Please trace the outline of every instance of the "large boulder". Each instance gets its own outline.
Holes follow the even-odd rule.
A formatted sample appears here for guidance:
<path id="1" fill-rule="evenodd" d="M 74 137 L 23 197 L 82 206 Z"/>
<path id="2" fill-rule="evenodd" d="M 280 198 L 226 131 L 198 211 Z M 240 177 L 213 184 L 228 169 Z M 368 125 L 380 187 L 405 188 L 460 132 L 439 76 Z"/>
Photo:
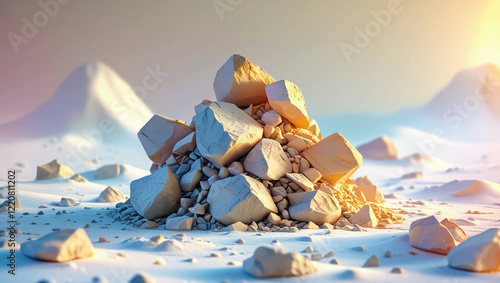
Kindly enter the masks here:
<path id="1" fill-rule="evenodd" d="M 246 154 L 262 139 L 263 129 L 261 125 L 233 104 L 222 102 L 214 102 L 200 113 L 195 116 L 194 120 L 196 127 L 196 138 L 197 148 L 203 157 L 207 159 L 219 168 L 225 166 Z"/>
<path id="2" fill-rule="evenodd" d="M 147 219 L 154 220 L 158 218 L 167 216 L 174 212 L 176 212 L 180 205 L 181 192 L 178 181 L 175 175 L 169 167 L 165 166 L 160 168 L 152 174 L 131 182 L 130 188 L 131 196 L 131 204 L 138 213 Z"/>
<path id="3" fill-rule="evenodd" d="M 318 225 L 322 225 L 325 223 L 333 224 L 341 217 L 341 207 L 337 199 L 333 196 L 321 190 L 312 191 L 288 194 L 287 196 L 290 203 L 289 211 L 290 217 L 296 220 L 307 222 L 311 221 Z"/>
<path id="4" fill-rule="evenodd" d="M 343 136 L 338 133 L 334 133 L 305 150 L 303 154 L 313 167 L 319 170 L 322 174 L 322 178 L 333 184 L 344 181 L 350 177 L 361 165 L 362 161 L 362 156 Z"/>
<path id="5" fill-rule="evenodd" d="M 309 128 L 310 121 L 307 113 L 305 101 L 299 88 L 294 84 L 286 80 L 281 80 L 265 86 L 265 89 L 268 100 L 272 109 L 288 120 L 297 127 L 305 129 Z"/>
<path id="6" fill-rule="evenodd" d="M 75 229 L 64 229 L 46 235 L 38 239 L 26 242 L 21 245 L 21 252 L 25 255 L 32 258 L 45 261 L 64 262 L 76 259 L 91 257 L 94 252 L 94 248 L 90 240 L 85 231 L 81 228 Z"/>
<path id="7" fill-rule="evenodd" d="M 357 149 L 363 157 L 368 159 L 375 160 L 392 160 L 397 158 L 397 150 L 394 143 L 391 138 L 384 136 L 380 137 L 359 146 Z"/>
<path id="8" fill-rule="evenodd" d="M 292 173 L 292 165 L 282 148 L 279 142 L 272 139 L 265 138 L 260 141 L 257 144 L 247 155 L 243 164 L 246 171 L 251 173 L 264 180 L 277 180 L 282 177 L 287 173 Z"/>
<path id="9" fill-rule="evenodd" d="M 496 228 L 492 228 L 472 237 L 450 250 L 447 256 L 449 266 L 454 268 L 476 272 L 495 272 L 500 271 L 500 229 Z"/>
<path id="10" fill-rule="evenodd" d="M 217 71 L 213 86 L 217 100 L 234 104 L 240 107 L 263 103 L 267 101 L 265 86 L 275 81 L 273 78 L 258 66 L 254 64 L 244 57 L 238 54 L 235 54 L 229 58 L 223 66 Z"/>
<path id="11" fill-rule="evenodd" d="M 218 221 L 225 225 L 229 225 L 239 221 L 248 224 L 254 221 L 259 222 L 266 218 L 270 212 L 279 212 L 270 194 L 262 183 L 248 176 L 242 174 L 231 177 L 214 182 L 210 189 L 208 196 L 208 201 L 211 215 Z"/>
<path id="12" fill-rule="evenodd" d="M 410 243 L 413 247 L 432 252 L 443 254 L 447 254 L 450 249 L 454 248 L 457 244 L 466 239 L 466 236 L 462 229 L 452 220 L 446 219 L 441 222 L 434 216 L 430 216 L 428 217 L 413 221 L 409 229 L 410 239 Z M 446 226 L 441 223 L 445 222 Z"/>
<path id="13" fill-rule="evenodd" d="M 245 260 L 243 264 L 243 270 L 252 275 L 261 278 L 286 277 L 303 276 L 317 271 L 317 267 L 307 258 L 297 252 L 290 253 L 282 249 L 262 246 L 256 249 L 253 256 Z"/>
<path id="14" fill-rule="evenodd" d="M 109 186 L 106 189 L 101 192 L 97 200 L 97 202 L 106 203 L 111 203 L 120 202 L 126 200 L 126 198 L 124 194 L 119 190 L 113 187 Z"/>
<path id="15" fill-rule="evenodd" d="M 357 186 L 354 192 L 358 199 L 363 200 L 370 201 L 368 202 L 383 203 L 385 200 L 384 195 L 378 190 L 377 186 L 373 184 L 371 180 L 366 176 L 362 177 L 360 177 L 355 180 L 354 183 Z"/>
<path id="16" fill-rule="evenodd" d="M 155 115 L 139 130 L 138 135 L 139 139 L 147 155 L 153 162 L 161 165 L 165 163 L 165 162 L 172 153 L 174 147 L 177 142 L 189 134 L 193 132 L 193 131 L 184 121 L 176 120 L 159 115 Z"/>
<path id="17" fill-rule="evenodd" d="M 37 172 L 35 181 L 36 180 L 44 180 L 58 178 L 68 178 L 74 175 L 74 174 L 70 167 L 66 166 L 62 164 L 56 159 L 54 159 L 54 160 L 46 164 L 39 166 L 37 166 Z"/>

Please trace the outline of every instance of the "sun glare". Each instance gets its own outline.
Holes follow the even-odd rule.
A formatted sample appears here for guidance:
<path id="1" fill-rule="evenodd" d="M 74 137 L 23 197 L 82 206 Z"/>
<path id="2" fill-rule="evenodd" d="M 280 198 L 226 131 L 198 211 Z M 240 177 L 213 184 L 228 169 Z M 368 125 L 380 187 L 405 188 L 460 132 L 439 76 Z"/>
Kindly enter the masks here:
<path id="1" fill-rule="evenodd" d="M 486 7 L 486 8 L 477 29 L 476 46 L 473 60 L 475 64 L 493 63 L 500 67 L 500 1 L 491 1 Z"/>

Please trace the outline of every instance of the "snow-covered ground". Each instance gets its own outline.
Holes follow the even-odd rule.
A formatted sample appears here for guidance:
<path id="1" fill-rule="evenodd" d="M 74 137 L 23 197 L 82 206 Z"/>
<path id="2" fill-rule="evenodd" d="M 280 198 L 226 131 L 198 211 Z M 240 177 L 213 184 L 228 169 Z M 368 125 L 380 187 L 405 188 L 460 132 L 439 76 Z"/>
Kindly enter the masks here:
<path id="1" fill-rule="evenodd" d="M 0 248 L 1 269 L 0 282 L 36 282 L 42 278 L 54 282 L 90 282 L 94 276 L 101 276 L 112 282 L 126 282 L 139 272 L 147 273 L 160 282 L 221 282 L 226 279 L 235 282 L 249 281 L 288 282 L 500 282 L 500 273 L 474 273 L 448 268 L 446 256 L 415 249 L 409 243 L 408 227 L 413 220 L 432 215 L 453 218 L 470 237 L 491 228 L 500 226 L 500 147 L 497 140 L 491 138 L 492 133 L 482 135 L 475 139 L 437 139 L 425 130 L 443 124 L 429 125 L 425 129 L 410 122 L 402 127 L 397 122 L 390 132 L 380 130 L 379 135 L 385 134 L 393 139 L 399 152 L 397 160 L 385 161 L 366 160 L 353 177 L 368 176 L 386 196 L 386 205 L 393 208 L 407 219 L 402 224 L 390 225 L 385 229 L 367 229 L 363 231 L 325 230 L 304 230 L 297 232 L 249 232 L 173 231 L 165 230 L 163 225 L 154 229 L 143 229 L 115 222 L 106 213 L 116 205 L 95 202 L 98 194 L 108 186 L 114 186 L 128 196 L 130 181 L 148 174 L 150 163 L 136 137 L 136 132 L 152 115 L 145 106 L 138 103 L 124 81 L 105 65 L 93 63 L 84 66 L 71 75 L 51 101 L 35 114 L 9 125 L 1 125 L 0 129 L 23 129 L 22 133 L 2 136 L 0 140 L 0 187 L 7 186 L 7 170 L 15 169 L 17 173 L 17 196 L 23 208 L 16 214 L 17 228 L 22 232 L 16 235 L 16 241 L 21 244 L 51 232 L 55 229 L 84 227 L 96 250 L 96 254 L 91 258 L 62 263 L 40 262 L 16 252 L 16 276 L 8 275 L 4 262 L 10 251 Z M 332 251 L 334 255 L 316 262 L 319 272 L 304 277 L 285 279 L 261 280 L 244 273 L 240 264 L 262 245 L 279 246 L 291 251 L 303 252 L 309 245 L 323 256 Z M 36 167 L 56 158 L 88 179 L 89 183 L 80 183 L 64 179 L 35 181 Z M 122 164 L 125 168 L 117 178 L 97 180 L 93 171 L 106 164 Z M 172 245 L 155 245 L 148 239 L 159 234 L 170 239 L 182 232 L 187 236 L 183 241 L 175 240 Z M 45 125 L 57 125 L 57 133 L 49 136 L 31 135 L 29 131 Z M 483 123 L 493 129 L 500 125 L 495 116 L 484 112 L 488 105 L 483 103 L 481 107 Z M 472 127 L 466 120 L 461 129 L 464 135 L 477 134 L 481 126 L 478 121 Z M 110 100 L 102 101 L 100 97 L 110 94 L 117 102 L 132 101 L 127 107 L 114 109 Z M 75 199 L 80 204 L 73 207 L 60 207 L 56 205 L 63 196 Z M 368 268 L 361 267 L 368 258 L 375 254 L 380 258 L 380 266 Z M 413 172 L 423 172 L 423 178 L 405 179 L 400 176 Z M 0 230 L 7 228 L 7 213 L 0 213 Z M 101 126 L 109 120 L 116 128 L 108 134 Z M 405 269 L 405 274 L 389 273 L 395 266 Z M 35 124 L 29 124 L 33 116 L 41 120 Z M 110 243 L 99 242 L 99 237 L 106 237 Z M 70 110 L 61 112 L 57 110 L 66 105 Z M 330 264 L 331 259 L 337 259 L 340 265 Z M 391 251 L 392 257 L 384 257 L 385 251 Z M 77 98 L 81 101 L 76 104 L 67 104 Z M 211 257 L 211 253 L 219 253 L 222 257 Z M 0 192 L 7 196 L 7 191 L 4 187 Z M 160 258 L 165 264 L 154 264 Z M 244 244 L 235 243 L 239 239 L 244 239 Z M 437 110 L 432 106 L 429 116 Z M 55 118 L 51 113 L 63 113 Z M 471 186 L 468 191 L 455 194 Z M 364 142 L 373 137 L 368 134 Z M 323 137 L 330 133 L 325 129 Z M 383 125 L 386 130 L 390 125 Z"/>

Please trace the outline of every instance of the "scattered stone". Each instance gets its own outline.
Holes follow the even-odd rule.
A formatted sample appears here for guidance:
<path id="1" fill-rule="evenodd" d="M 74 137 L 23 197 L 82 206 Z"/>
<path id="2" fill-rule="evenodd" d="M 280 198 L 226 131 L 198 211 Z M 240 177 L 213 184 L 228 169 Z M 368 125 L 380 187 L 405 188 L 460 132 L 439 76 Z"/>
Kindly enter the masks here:
<path id="1" fill-rule="evenodd" d="M 88 180 L 79 174 L 76 174 L 74 175 L 69 179 L 74 181 L 76 182 L 80 182 L 84 183 L 88 182 Z"/>
<path id="2" fill-rule="evenodd" d="M 417 172 L 413 172 L 402 175 L 402 178 L 405 179 L 421 178 L 425 177 L 424 176 L 423 172 L 419 172 L 421 171 Z"/>
<path id="3" fill-rule="evenodd" d="M 321 253 L 313 253 L 311 256 L 311 260 L 315 261 L 319 261 L 323 258 L 322 257 Z"/>
<path id="4" fill-rule="evenodd" d="M 222 258 L 222 255 L 219 253 L 214 252 L 216 253 L 212 253 L 211 252 L 210 257 L 215 258 Z"/>
<path id="5" fill-rule="evenodd" d="M 324 257 L 325 258 L 329 258 L 334 256 L 334 252 L 332 251 L 328 252 Z"/>
<path id="6" fill-rule="evenodd" d="M 154 263 L 156 265 L 165 265 L 166 263 L 166 261 L 162 258 L 157 258 Z"/>
<path id="7" fill-rule="evenodd" d="M 340 265 L 339 261 L 336 259 L 332 259 L 330 262 L 330 264 L 336 265 Z"/>
<path id="8" fill-rule="evenodd" d="M 129 282 L 130 283 L 155 283 L 156 281 L 150 276 L 144 273 L 138 273 L 140 274 L 136 274 Z"/>
<path id="9" fill-rule="evenodd" d="M 143 227 L 145 228 L 143 229 L 152 229 L 157 228 L 159 227 L 158 223 L 157 223 L 154 221 L 148 220 L 150 221 L 145 222 Z"/>
<path id="10" fill-rule="evenodd" d="M 300 221 L 311 221 L 318 225 L 322 225 L 324 223 L 334 223 L 341 217 L 341 208 L 336 198 L 322 191 L 319 190 L 315 191 L 288 194 L 288 198 L 290 202 L 289 212 L 292 219 Z"/>
<path id="11" fill-rule="evenodd" d="M 180 188 L 177 180 L 175 176 L 169 168 L 165 166 L 159 169 L 153 173 L 140 179 L 133 181 L 130 186 L 131 196 L 131 203 L 136 211 L 142 216 L 148 219 L 153 220 L 161 217 L 165 217 L 177 211 L 179 207 L 179 203 L 181 196 Z"/>
<path id="12" fill-rule="evenodd" d="M 389 137 L 385 136 L 380 137 L 359 146 L 357 149 L 364 158 L 375 160 L 390 160 L 397 159 L 397 150 L 393 141 Z"/>
<path id="13" fill-rule="evenodd" d="M 258 247 L 251 258 L 246 259 L 243 264 L 243 270 L 248 273 L 257 277 L 262 278 L 285 277 L 301 276 L 316 272 L 317 268 L 311 261 L 303 256 L 299 253 L 290 253 L 282 249 L 266 247 Z"/>
<path id="14" fill-rule="evenodd" d="M 245 224 L 239 221 L 237 222 L 227 226 L 227 230 L 230 231 L 247 231 L 248 229 L 248 225 Z"/>
<path id="15" fill-rule="evenodd" d="M 314 251 L 313 247 L 312 246 L 309 246 L 302 252 L 307 253 L 313 253 Z"/>
<path id="16" fill-rule="evenodd" d="M 262 183 L 248 176 L 242 175 L 238 175 L 217 181 L 211 187 L 207 198 L 210 205 L 210 214 L 218 221 L 225 225 L 229 225 L 236 222 L 240 221 L 244 223 L 250 223 L 254 221 L 258 222 L 262 220 L 271 212 L 279 212 L 272 198 Z"/>
<path id="17" fill-rule="evenodd" d="M 37 172 L 35 181 L 36 180 L 44 180 L 58 178 L 67 178 L 73 175 L 75 175 L 74 174 L 70 167 L 66 166 L 62 164 L 56 159 L 54 159 L 54 160 L 46 164 L 39 166 L 37 166 Z"/>
<path id="18" fill-rule="evenodd" d="M 213 86 L 218 101 L 222 101 L 232 103 L 240 107 L 263 103 L 267 101 L 265 86 L 274 82 L 274 79 L 258 66 L 254 64 L 244 57 L 238 54 L 235 54 L 229 58 L 223 66 L 217 71 Z"/>
<path id="19" fill-rule="evenodd" d="M 110 242 L 107 238 L 103 237 L 99 237 L 99 243 L 109 243 Z"/>
<path id="20" fill-rule="evenodd" d="M 180 217 L 176 217 L 168 219 L 167 220 L 165 229 L 170 230 L 190 230 L 192 229 L 193 221 L 193 217 L 186 216 L 182 216 Z"/>
<path id="21" fill-rule="evenodd" d="M 452 234 L 457 234 L 455 229 L 457 228 L 461 230 L 455 223 L 453 226 L 451 221 L 446 221 L 447 225 L 452 226 L 455 231 L 452 233 L 449 228 L 440 223 L 435 216 L 431 216 L 413 221 L 409 230 L 411 245 L 416 248 L 428 251 L 443 254 L 447 254 L 450 249 L 456 246 L 464 239 L 465 234 L 463 231 L 456 237 Z"/>
<path id="22" fill-rule="evenodd" d="M 119 202 L 127 200 L 126 199 L 125 195 L 119 190 L 113 187 L 109 186 L 106 189 L 101 192 L 97 200 L 98 202 L 105 203 L 112 203 Z"/>
<path id="23" fill-rule="evenodd" d="M 246 242 L 242 239 L 238 239 L 235 243 L 239 244 L 243 244 Z"/>
<path id="24" fill-rule="evenodd" d="M 150 238 L 150 241 L 154 243 L 159 244 L 163 242 L 164 240 L 165 242 L 165 238 L 161 235 L 156 235 L 158 236 L 154 236 Z"/>
<path id="25" fill-rule="evenodd" d="M 447 258 L 449 266 L 455 268 L 475 272 L 496 272 L 500 271 L 500 229 L 496 228 L 491 228 L 477 235 L 471 237 L 449 251 Z"/>
<path id="26" fill-rule="evenodd" d="M 196 137 L 197 147 L 203 157 L 207 159 L 218 168 L 229 164 L 247 153 L 262 139 L 263 129 L 261 125 L 233 104 L 222 102 L 215 102 L 193 118 L 196 125 Z"/>
<path id="27" fill-rule="evenodd" d="M 103 179 L 109 179 L 117 177 L 120 175 L 124 168 L 121 165 L 117 164 L 109 164 L 111 165 L 107 165 L 103 166 L 97 170 L 96 178 L 100 180 Z"/>
<path id="28" fill-rule="evenodd" d="M 265 138 L 258 142 L 254 148 L 248 153 L 243 164 L 245 170 L 264 180 L 278 180 L 286 174 L 292 172 L 292 166 L 281 146 L 277 141 Z"/>
<path id="29" fill-rule="evenodd" d="M 359 200 L 365 200 L 370 202 L 381 203 L 385 202 L 384 195 L 378 190 L 377 186 L 372 183 L 370 179 L 366 176 L 362 177 L 360 177 L 355 180 L 354 183 L 357 187 L 355 191 L 355 193 Z"/>
<path id="30" fill-rule="evenodd" d="M 373 211 L 373 210 L 369 204 L 365 204 L 355 215 L 348 219 L 353 224 L 359 225 L 363 227 L 370 228 L 374 228 L 378 225 L 379 221 L 375 215 Z"/>
<path id="31" fill-rule="evenodd" d="M 399 267 L 397 267 L 393 268 L 390 272 L 390 273 L 399 274 L 403 274 L 405 273 L 404 269 Z"/>
<path id="32" fill-rule="evenodd" d="M 376 255 L 372 255 L 364 264 L 363 267 L 378 267 L 379 265 L 379 259 Z"/>
<path id="33" fill-rule="evenodd" d="M 21 252 L 25 255 L 32 258 L 45 261 L 64 262 L 76 259 L 91 257 L 94 252 L 94 248 L 85 231 L 81 228 L 75 229 L 65 229 L 50 233 L 36 240 L 26 242 L 21 245 Z"/>
<path id="34" fill-rule="evenodd" d="M 10 201 L 8 199 L 1 204 L 0 205 L 0 213 L 3 212 L 7 212 L 12 211 L 12 205 L 10 205 Z M 21 207 L 19 199 L 16 199 L 12 202 L 14 202 L 14 206 L 16 212 L 17 211 L 21 209 Z M 9 208 L 10 206 L 10 210 Z"/>
<path id="35" fill-rule="evenodd" d="M 288 120 L 297 127 L 307 129 L 309 126 L 309 118 L 307 113 L 305 101 L 299 88 L 294 84 L 286 80 L 282 80 L 266 85 L 265 88 L 266 95 L 272 109 Z"/>
<path id="36" fill-rule="evenodd" d="M 393 257 L 392 256 L 391 251 L 387 250 L 384 255 L 384 257 L 389 258 Z"/>
<path id="37" fill-rule="evenodd" d="M 338 133 L 334 133 L 305 150 L 303 154 L 305 158 L 309 161 L 312 166 L 321 172 L 322 178 L 333 184 L 347 180 L 361 165 L 362 161 L 362 156 L 343 136 Z"/>

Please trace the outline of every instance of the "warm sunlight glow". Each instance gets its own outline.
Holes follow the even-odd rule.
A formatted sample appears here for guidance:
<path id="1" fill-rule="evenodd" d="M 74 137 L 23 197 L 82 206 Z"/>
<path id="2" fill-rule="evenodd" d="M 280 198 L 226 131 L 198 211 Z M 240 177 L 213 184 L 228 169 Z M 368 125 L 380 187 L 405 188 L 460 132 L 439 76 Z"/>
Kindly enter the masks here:
<path id="1" fill-rule="evenodd" d="M 476 46 L 474 57 L 472 59 L 475 64 L 492 63 L 500 66 L 500 1 L 491 1 L 486 7 L 486 8 L 477 29 Z"/>

